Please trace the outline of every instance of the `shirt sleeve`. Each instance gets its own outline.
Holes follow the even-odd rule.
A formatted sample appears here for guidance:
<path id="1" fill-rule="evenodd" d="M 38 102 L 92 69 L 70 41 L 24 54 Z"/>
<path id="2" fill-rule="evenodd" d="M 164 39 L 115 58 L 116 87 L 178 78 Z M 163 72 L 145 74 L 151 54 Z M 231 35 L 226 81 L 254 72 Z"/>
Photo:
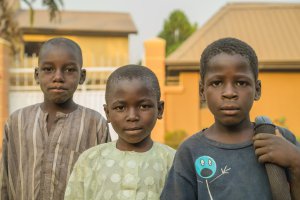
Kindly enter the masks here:
<path id="1" fill-rule="evenodd" d="M 98 139 L 97 144 L 99 144 L 106 143 L 111 141 L 111 139 L 110 135 L 107 121 L 102 117 L 98 125 L 99 126 L 97 130 L 97 137 Z"/>
<path id="2" fill-rule="evenodd" d="M 172 199 L 181 200 L 196 200 L 197 198 L 197 181 L 195 175 L 193 164 L 193 161 L 191 156 L 187 149 L 183 147 L 179 149 L 176 153 L 173 164 L 170 170 L 163 190 L 160 199 L 163 200 L 168 200 Z"/>
<path id="3" fill-rule="evenodd" d="M 8 146 L 7 148 L 8 141 L 7 143 L 8 137 L 7 137 L 9 133 L 8 123 L 7 125 L 6 123 L 4 130 L 3 140 L 2 147 L 2 156 L 0 162 L 0 198 L 1 200 L 5 200 L 9 199 L 9 191 L 8 174 Z"/>

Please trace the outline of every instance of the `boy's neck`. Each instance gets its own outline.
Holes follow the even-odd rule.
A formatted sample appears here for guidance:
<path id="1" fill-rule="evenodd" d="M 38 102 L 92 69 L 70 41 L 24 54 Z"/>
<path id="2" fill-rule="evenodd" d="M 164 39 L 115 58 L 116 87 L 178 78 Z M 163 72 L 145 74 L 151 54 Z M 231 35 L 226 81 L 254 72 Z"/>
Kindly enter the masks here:
<path id="1" fill-rule="evenodd" d="M 71 99 L 66 102 L 58 104 L 58 103 L 44 101 L 41 105 L 41 109 L 45 112 L 46 112 L 50 115 L 56 115 L 57 112 L 61 112 L 67 114 L 72 112 L 77 109 L 78 105 Z"/>
<path id="2" fill-rule="evenodd" d="M 129 151 L 142 152 L 146 152 L 152 148 L 153 144 L 153 140 L 151 138 L 147 138 L 144 140 L 138 143 L 132 144 L 125 141 L 121 138 L 118 138 L 117 142 L 116 143 L 116 148 L 120 150 L 121 151 Z"/>
<path id="3" fill-rule="evenodd" d="M 217 123 L 215 123 L 209 128 L 204 132 L 205 136 L 210 139 L 223 143 L 228 144 L 236 144 L 246 142 L 252 140 L 252 139 L 254 132 L 254 125 L 251 121 L 247 120 L 246 121 L 239 123 L 241 124 L 230 126 L 225 126 L 221 124 Z"/>
<path id="4" fill-rule="evenodd" d="M 56 112 L 61 112 L 67 114 L 72 112 L 77 109 L 78 106 L 72 99 L 68 101 L 61 104 L 58 104 L 51 102 L 44 101 L 41 105 L 41 108 L 43 111 L 48 113 L 47 120 L 46 118 L 47 124 L 47 129 L 48 135 L 50 134 L 51 130 L 51 129 L 57 118 L 56 114 L 58 113 Z"/>

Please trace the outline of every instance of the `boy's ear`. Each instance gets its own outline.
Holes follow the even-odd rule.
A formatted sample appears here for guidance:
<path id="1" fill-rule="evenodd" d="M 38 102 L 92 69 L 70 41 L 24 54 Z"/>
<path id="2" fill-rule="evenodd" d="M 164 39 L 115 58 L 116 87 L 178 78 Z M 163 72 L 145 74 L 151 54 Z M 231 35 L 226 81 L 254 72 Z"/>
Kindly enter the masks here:
<path id="1" fill-rule="evenodd" d="M 202 82 L 200 80 L 199 85 L 199 93 L 201 102 L 205 102 L 206 100 L 206 98 L 204 92 L 204 86 Z"/>
<path id="2" fill-rule="evenodd" d="M 37 84 L 39 84 L 39 69 L 37 66 L 34 70 L 34 78 Z"/>
<path id="3" fill-rule="evenodd" d="M 254 100 L 256 101 L 260 99 L 261 95 L 261 81 L 259 80 L 257 80 L 255 86 L 255 91 L 256 89 L 255 94 Z"/>
<path id="4" fill-rule="evenodd" d="M 160 119 L 162 119 L 163 114 L 164 110 L 164 101 L 159 101 L 158 104 L 158 114 L 157 118 Z"/>
<path id="5" fill-rule="evenodd" d="M 85 69 L 81 69 L 80 71 L 81 73 L 80 72 L 80 77 L 79 84 L 83 84 L 86 78 L 86 70 Z"/>
<path id="6" fill-rule="evenodd" d="M 106 115 L 107 121 L 107 123 L 110 123 L 109 112 L 108 108 L 106 104 L 103 104 L 103 107 Z"/>

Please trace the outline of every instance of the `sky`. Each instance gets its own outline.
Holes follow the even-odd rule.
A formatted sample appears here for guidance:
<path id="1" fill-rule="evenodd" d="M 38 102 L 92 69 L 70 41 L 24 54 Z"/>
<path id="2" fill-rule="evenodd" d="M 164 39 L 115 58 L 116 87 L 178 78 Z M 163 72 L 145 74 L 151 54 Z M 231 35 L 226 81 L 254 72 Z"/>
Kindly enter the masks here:
<path id="1" fill-rule="evenodd" d="M 138 32 L 137 34 L 133 34 L 129 36 L 129 41 L 130 63 L 136 63 L 142 59 L 144 54 L 143 43 L 145 40 L 155 38 L 163 28 L 164 20 L 166 20 L 172 11 L 178 9 L 184 12 L 192 24 L 197 23 L 199 28 L 219 10 L 228 3 L 233 2 L 249 2 L 249 0 L 63 0 L 64 4 L 62 10 L 91 11 L 123 12 L 130 13 Z M 300 3 L 300 0 L 257 0 L 254 2 L 295 2 Z M 34 9 L 46 9 L 40 4 L 41 0 L 35 0 Z M 27 8 L 25 4 L 21 4 L 22 8 Z"/>

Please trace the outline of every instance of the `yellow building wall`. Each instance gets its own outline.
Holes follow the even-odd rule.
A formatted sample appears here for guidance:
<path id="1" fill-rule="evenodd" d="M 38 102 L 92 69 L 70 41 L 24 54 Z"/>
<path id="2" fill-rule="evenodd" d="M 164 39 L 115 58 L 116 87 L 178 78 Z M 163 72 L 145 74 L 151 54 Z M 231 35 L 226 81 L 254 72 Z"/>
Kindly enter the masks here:
<path id="1" fill-rule="evenodd" d="M 73 40 L 79 44 L 82 50 L 83 58 L 83 66 L 86 67 L 93 66 L 91 67 L 102 66 L 119 66 L 127 64 L 129 61 L 129 50 L 128 37 L 106 36 L 81 36 L 59 35 L 45 35 L 25 34 L 23 37 L 24 41 L 38 42 L 42 42 L 55 37 L 65 37 Z M 28 63 L 32 63 L 29 60 Z M 25 67 L 30 67 L 29 65 Z"/>
<path id="2" fill-rule="evenodd" d="M 7 121 L 8 115 L 8 69 L 11 64 L 10 46 L 8 42 L 2 39 L 0 39 L 0 95 L 0 125 L 1 129 L 0 134 L 0 152 L 2 152 L 2 142 L 4 126 L 6 119 Z"/>
<path id="3" fill-rule="evenodd" d="M 273 121 L 277 121 L 281 118 L 285 118 L 285 124 L 289 130 L 291 130 L 300 140 L 300 125 L 299 121 L 300 113 L 300 87 L 299 89 L 300 81 L 300 72 L 292 72 L 288 73 L 282 72 L 273 73 L 269 72 L 262 72 L 259 76 L 262 82 L 262 95 L 261 99 L 254 104 L 251 114 L 253 121 L 256 115 L 266 115 L 270 117 Z"/>
<path id="4" fill-rule="evenodd" d="M 199 130 L 199 100 L 198 89 L 199 77 L 198 73 L 181 73 L 179 78 L 179 82 L 180 82 L 179 86 L 167 86 L 165 92 L 165 117 L 164 115 L 166 126 L 166 131 L 173 131 L 182 130 L 189 134 L 189 135 L 194 133 Z"/>

